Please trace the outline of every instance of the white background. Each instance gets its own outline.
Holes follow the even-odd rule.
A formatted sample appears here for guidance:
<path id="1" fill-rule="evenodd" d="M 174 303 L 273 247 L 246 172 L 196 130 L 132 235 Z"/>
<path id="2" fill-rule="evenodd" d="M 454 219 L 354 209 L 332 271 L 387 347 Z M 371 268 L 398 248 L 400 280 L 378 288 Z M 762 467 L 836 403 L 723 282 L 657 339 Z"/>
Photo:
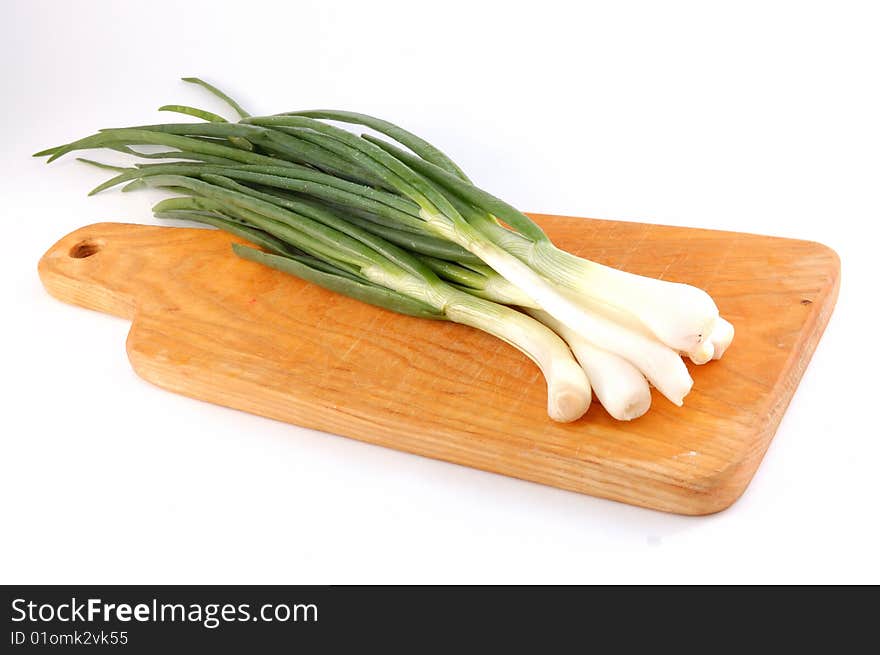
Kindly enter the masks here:
<path id="1" fill-rule="evenodd" d="M 5 2 L 1 32 L 0 185 L 5 242 L 2 248 L 2 453 L 0 457 L 0 583 L 673 582 L 879 582 L 877 378 L 877 226 L 880 219 L 880 27 L 875 2 L 636 3 L 320 2 Z M 67 159 L 48 167 L 29 154 L 107 126 L 158 121 L 155 107 L 172 101 L 221 109 L 201 91 L 177 79 L 198 74 L 227 89 L 254 112 L 323 106 L 347 108 L 389 117 L 440 145 L 484 186 L 525 210 L 738 230 L 817 240 L 835 248 L 843 261 L 843 285 L 835 314 L 751 488 L 733 508 L 705 519 L 666 515 L 412 456 L 178 397 L 143 382 L 131 371 L 123 350 L 128 322 L 60 304 L 43 291 L 35 271 L 38 258 L 57 238 L 85 224 L 107 219 L 152 223 L 150 193 L 84 195 L 104 174 Z"/>

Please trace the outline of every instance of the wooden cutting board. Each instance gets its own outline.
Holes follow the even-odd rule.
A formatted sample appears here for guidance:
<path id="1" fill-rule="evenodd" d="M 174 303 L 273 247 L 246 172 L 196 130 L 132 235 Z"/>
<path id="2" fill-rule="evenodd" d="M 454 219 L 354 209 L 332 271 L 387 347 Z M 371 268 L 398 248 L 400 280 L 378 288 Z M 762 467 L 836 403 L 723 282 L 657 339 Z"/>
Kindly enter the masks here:
<path id="1" fill-rule="evenodd" d="M 728 507 L 742 494 L 764 455 L 831 314 L 839 288 L 839 259 L 831 249 L 817 243 L 736 233 L 576 218 L 534 216 L 558 245 L 580 255 L 633 272 L 692 284 L 707 290 L 738 332 L 724 359 L 691 369 L 696 384 L 680 409 L 655 392 L 651 411 L 629 424 L 613 421 L 595 401 L 584 419 L 562 426 L 545 416 L 546 388 L 536 365 L 502 341 L 471 328 L 401 316 L 324 291 L 300 280 L 233 256 L 228 234 L 211 230 L 103 223 L 81 228 L 60 240 L 40 259 L 39 272 L 47 291 L 60 300 L 126 318 L 134 322 L 125 345 L 133 368 L 146 380 L 181 394 L 307 427 L 506 475 L 651 508 L 685 514 L 708 514 Z"/>

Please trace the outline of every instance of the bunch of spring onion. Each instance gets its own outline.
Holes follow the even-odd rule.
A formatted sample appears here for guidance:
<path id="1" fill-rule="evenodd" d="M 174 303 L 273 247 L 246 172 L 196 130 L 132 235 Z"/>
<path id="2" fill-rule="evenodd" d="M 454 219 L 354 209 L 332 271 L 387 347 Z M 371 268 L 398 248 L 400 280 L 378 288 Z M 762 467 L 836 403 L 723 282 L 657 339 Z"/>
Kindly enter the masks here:
<path id="1" fill-rule="evenodd" d="M 721 356 L 732 340 L 733 330 L 706 292 L 691 286 L 634 275 L 578 257 L 557 248 L 537 224 L 510 205 L 476 186 L 448 156 L 417 136 L 389 122 L 362 114 L 331 110 L 288 112 L 270 116 L 253 116 L 216 88 L 196 78 L 185 78 L 225 100 L 239 116 L 237 123 L 203 110 L 174 104 L 160 108 L 202 119 L 198 121 L 110 129 L 36 154 L 52 161 L 74 150 L 108 148 L 151 161 L 124 168 L 82 160 L 119 173 L 91 193 L 126 183 L 123 191 L 146 186 L 166 189 L 178 194 L 155 205 L 155 216 L 203 222 L 240 236 L 259 248 L 234 245 L 236 254 L 365 302 L 413 316 L 454 321 L 486 331 L 519 349 L 537 364 L 548 382 L 548 416 L 560 422 L 582 417 L 591 402 L 592 390 L 610 415 L 624 421 L 643 415 L 652 403 L 649 383 L 678 406 L 693 385 L 682 354 L 698 365 Z M 391 139 L 355 134 L 332 123 L 360 125 Z M 149 153 L 133 149 L 144 145 L 167 148 Z"/>

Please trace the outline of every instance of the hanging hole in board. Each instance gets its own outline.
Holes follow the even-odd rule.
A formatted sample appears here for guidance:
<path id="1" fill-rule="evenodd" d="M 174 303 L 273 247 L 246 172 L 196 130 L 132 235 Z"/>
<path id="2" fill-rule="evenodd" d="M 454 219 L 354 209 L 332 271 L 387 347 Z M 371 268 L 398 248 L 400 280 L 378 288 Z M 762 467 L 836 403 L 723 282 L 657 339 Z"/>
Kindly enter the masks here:
<path id="1" fill-rule="evenodd" d="M 91 239 L 85 239 L 72 246 L 69 252 L 69 257 L 77 259 L 81 259 L 90 257 L 99 252 L 104 244 L 103 241 Z"/>

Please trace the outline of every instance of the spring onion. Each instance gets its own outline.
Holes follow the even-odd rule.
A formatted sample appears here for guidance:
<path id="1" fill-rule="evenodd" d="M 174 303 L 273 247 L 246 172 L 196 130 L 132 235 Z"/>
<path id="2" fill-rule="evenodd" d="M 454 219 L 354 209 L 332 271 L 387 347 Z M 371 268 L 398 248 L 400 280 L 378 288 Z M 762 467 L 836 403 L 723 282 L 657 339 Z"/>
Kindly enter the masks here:
<path id="1" fill-rule="evenodd" d="M 336 110 L 306 110 L 264 116 L 252 115 L 222 91 L 198 78 L 184 78 L 222 99 L 239 115 L 237 121 L 187 105 L 166 105 L 160 108 L 202 121 L 113 128 L 35 154 L 52 161 L 72 151 L 107 148 L 149 161 L 128 168 L 81 160 L 116 173 L 93 190 L 94 194 L 121 184 L 124 191 L 153 186 L 176 194 L 153 207 L 156 217 L 188 220 L 226 230 L 258 247 L 233 246 L 237 256 L 299 277 L 309 282 L 401 314 L 460 323 L 492 334 L 519 349 L 536 363 L 547 381 L 547 412 L 556 421 L 574 421 L 588 409 L 593 391 L 612 417 L 629 421 L 645 413 L 652 403 L 648 382 L 673 403 L 680 406 L 694 383 L 680 355 L 699 365 L 723 356 L 735 333 L 707 293 L 690 285 L 640 276 L 577 257 L 558 248 L 535 222 L 506 202 L 478 187 L 450 157 L 422 138 L 386 120 L 358 113 Z M 383 136 L 359 135 L 326 121 L 371 128 Z M 143 153 L 136 148 L 145 145 L 167 147 L 163 152 Z"/>

